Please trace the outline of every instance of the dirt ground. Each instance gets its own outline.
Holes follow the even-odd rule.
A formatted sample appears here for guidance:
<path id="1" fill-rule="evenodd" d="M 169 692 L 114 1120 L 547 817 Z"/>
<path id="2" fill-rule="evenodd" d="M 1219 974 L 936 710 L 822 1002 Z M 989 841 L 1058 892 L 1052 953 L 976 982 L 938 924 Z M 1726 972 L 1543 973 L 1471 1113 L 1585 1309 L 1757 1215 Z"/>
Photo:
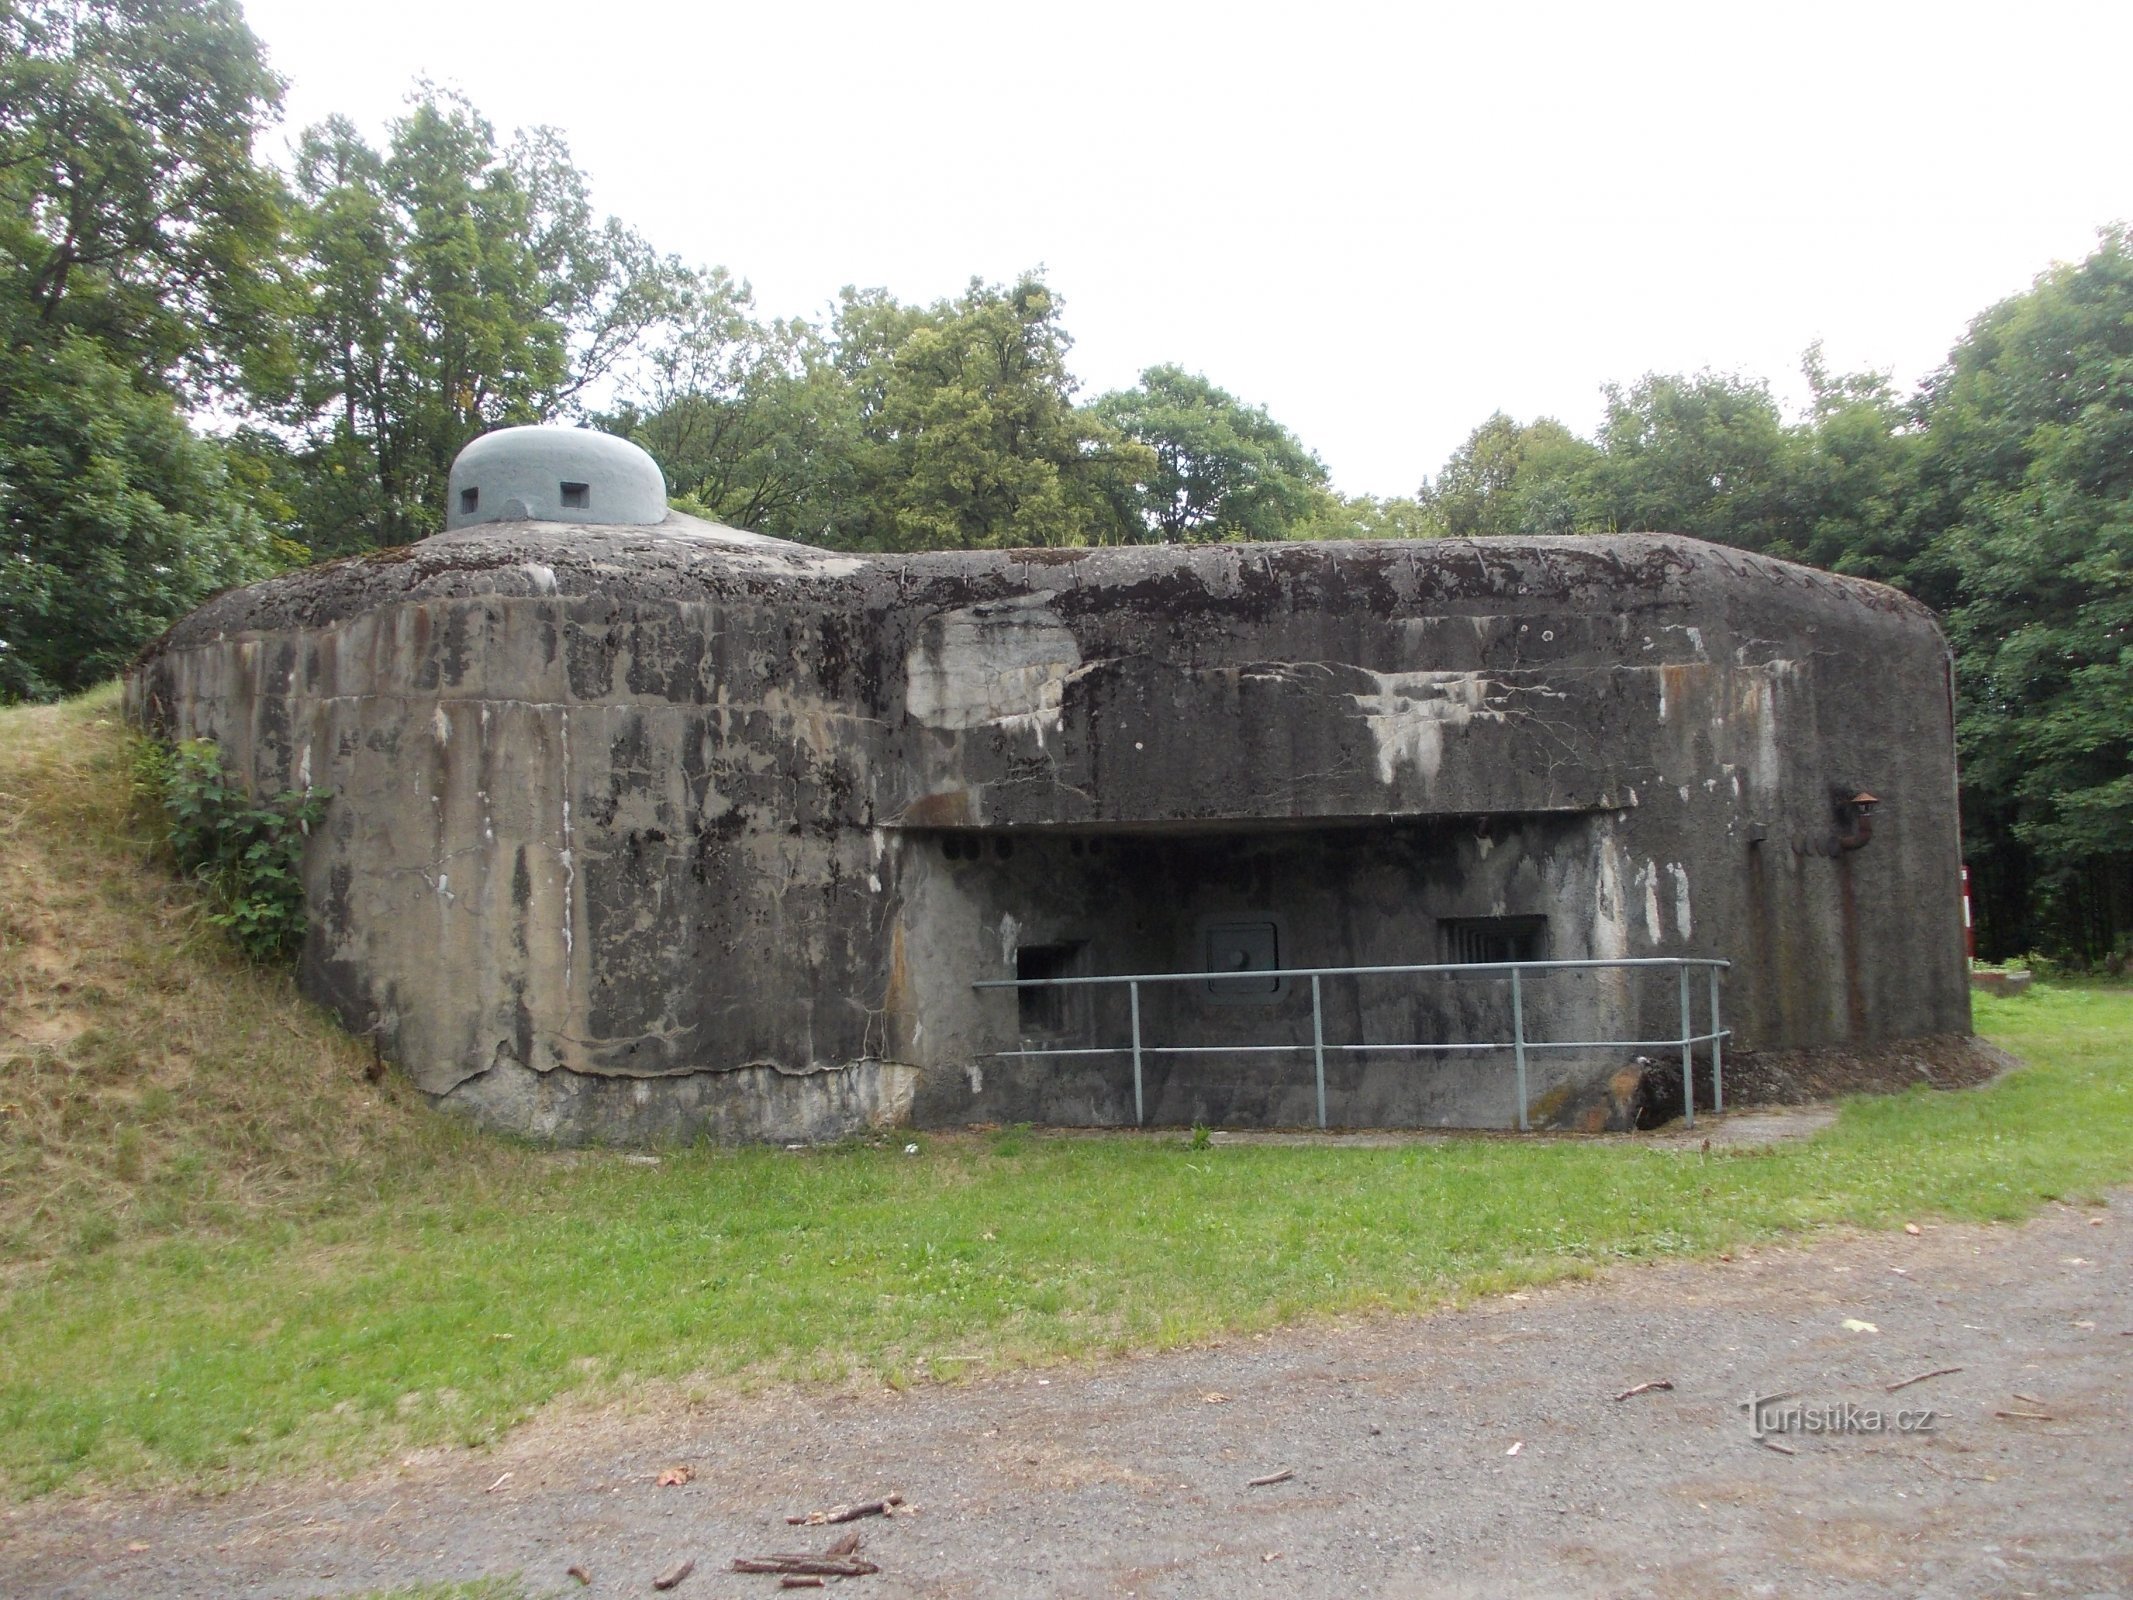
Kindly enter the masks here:
<path id="1" fill-rule="evenodd" d="M 1793 1050 L 1730 1053 L 1725 1062 L 1726 1094 L 1729 1105 L 1792 1105 L 1826 1101 L 1856 1093 L 1899 1092 L 1920 1084 L 1940 1089 L 1974 1087 L 2019 1064 L 2010 1054 L 1989 1042 L 1969 1035 L 1938 1035 L 1859 1048 L 1843 1046 Z M 1708 1073 L 1698 1070 L 1699 1105 L 1709 1092 Z M 1677 1092 L 1672 1109 L 1678 1112 L 1680 1100 Z"/>
<path id="2" fill-rule="evenodd" d="M 1305 1328 L 1197 1350 L 898 1394 L 778 1390 L 695 1407 L 647 1405 L 594 1415 L 557 1409 L 491 1450 L 425 1452 L 357 1483 L 279 1483 L 216 1499 L 169 1495 L 40 1500 L 0 1515 L 0 1592 L 13 1596 L 341 1595 L 422 1582 L 521 1572 L 533 1594 L 649 1595 L 654 1574 L 693 1557 L 678 1599 L 779 1593 L 777 1578 L 728 1573 L 733 1556 L 823 1548 L 840 1529 L 788 1529 L 784 1515 L 900 1490 L 916 1513 L 856 1524 L 879 1575 L 830 1582 L 860 1596 L 1045 1595 L 2133 1595 L 2133 1194 L 2098 1211 L 2059 1206 L 2029 1225 L 1834 1237 L 1721 1261 L 1636 1268 L 1427 1316 Z M 1926 1431 L 1771 1436 L 1786 1454 L 1752 1437 L 1743 1400 L 1790 1392 L 1801 1404 L 1934 1412 Z M 1884 1386 L 1943 1366 L 1961 1369 L 1888 1393 Z M 1617 1401 L 1618 1391 L 1658 1378 L 1674 1387 Z M 661 1471 L 683 1464 L 693 1480 L 660 1488 Z"/>

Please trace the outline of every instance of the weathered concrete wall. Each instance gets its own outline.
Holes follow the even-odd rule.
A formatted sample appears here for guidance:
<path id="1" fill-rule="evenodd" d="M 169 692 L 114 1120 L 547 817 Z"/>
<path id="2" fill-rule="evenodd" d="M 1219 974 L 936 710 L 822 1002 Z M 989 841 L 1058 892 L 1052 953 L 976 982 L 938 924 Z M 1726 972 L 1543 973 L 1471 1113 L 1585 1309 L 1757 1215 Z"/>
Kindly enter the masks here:
<path id="1" fill-rule="evenodd" d="M 337 795 L 306 869 L 314 911 L 306 985 L 381 1040 L 426 1091 L 494 1123 L 553 1138 L 818 1137 L 898 1119 L 1117 1121 L 1128 1080 L 1119 1064 L 998 1062 L 1018 1031 L 1015 997 L 968 986 L 1014 973 L 1016 944 L 1085 940 L 1088 971 L 1178 970 L 1208 916 L 1279 918 L 1286 960 L 1308 964 L 1440 960 L 1444 918 L 1545 915 L 1549 955 L 1721 954 L 1735 960 L 1725 1003 L 1744 1045 L 1795 1046 L 1966 1029 L 1946 651 L 1927 613 L 1888 589 L 1668 537 L 844 557 L 675 518 L 651 529 L 508 523 L 279 579 L 212 601 L 145 656 L 130 684 L 136 712 L 169 733 L 212 735 L 261 787 L 310 781 Z M 1328 1088 L 1336 1122 L 1508 1121 L 1504 1063 L 1360 1056 Z M 1150 1106 L 1159 1121 L 1308 1120 L 1308 1057 L 1169 1061 Z M 1329 990 L 1329 1040 L 1399 1042 L 1500 1025 L 1500 985 L 1467 978 L 1405 993 Z M 1673 988 L 1616 978 L 1558 982 L 1536 1002 L 1547 1028 L 1673 1032 Z M 1216 1006 L 1182 988 L 1148 1013 L 1178 1043 L 1283 1042 L 1297 1027 L 1296 1004 Z M 1867 788 L 1885 799 L 1864 848 L 1840 849 L 1833 800 Z M 1557 1058 L 1536 1069 L 1536 1091 L 1605 1064 Z M 1082 1025 L 1094 1043 L 1122 1042 L 1094 1001 Z"/>
<path id="2" fill-rule="evenodd" d="M 1119 1046 L 1131 1038 L 1124 993 L 1081 990 L 1065 1027 L 1024 1035 L 1014 992 L 972 992 L 954 977 L 980 970 L 1010 977 L 1019 945 L 1082 945 L 1080 968 L 1093 974 L 1202 971 L 1208 925 L 1272 919 L 1282 966 L 1372 966 L 1441 961 L 1440 919 L 1497 917 L 1513 907 L 1552 914 L 1551 957 L 1593 956 L 1600 923 L 1573 909 L 1594 906 L 1617 855 L 1611 814 L 1208 833 L 990 835 L 975 856 L 947 834 L 907 853 L 904 891 L 907 982 L 938 999 L 923 1010 L 926 1030 L 969 1042 L 968 1055 L 1004 1039 L 1033 1046 Z M 1322 979 L 1330 1120 L 1339 1125 L 1512 1123 L 1516 1113 L 1510 1058 L 1345 1047 L 1510 1039 L 1508 981 L 1499 975 Z M 1235 995 L 1233 983 L 1207 980 L 1142 988 L 1146 1112 L 1152 1122 L 1304 1124 L 1315 1119 L 1309 982 L 1296 980 L 1263 997 Z M 1130 1060 L 1123 1055 L 1021 1065 L 973 1060 L 962 1075 L 931 1074 L 916 1109 L 926 1121 L 1132 1122 Z M 1527 979 L 1526 1021 L 1533 1038 L 1618 1038 L 1649 983 L 1627 972 Z M 1595 1067 L 1591 1056 L 1535 1055 L 1528 1085 L 1535 1100 Z M 1172 1046 L 1290 1046 L 1281 1057 L 1164 1055 Z"/>

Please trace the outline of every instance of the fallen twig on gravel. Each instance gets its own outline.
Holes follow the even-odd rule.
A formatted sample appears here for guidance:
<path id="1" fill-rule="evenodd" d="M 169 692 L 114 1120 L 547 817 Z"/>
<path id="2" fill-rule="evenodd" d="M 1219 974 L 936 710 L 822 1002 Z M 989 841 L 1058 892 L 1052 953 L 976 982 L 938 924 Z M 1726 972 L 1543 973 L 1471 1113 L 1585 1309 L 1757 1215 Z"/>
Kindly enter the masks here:
<path id="1" fill-rule="evenodd" d="M 881 1570 L 876 1563 L 857 1557 L 832 1558 L 804 1553 L 774 1553 L 758 1557 L 735 1557 L 730 1570 L 739 1573 L 783 1574 L 849 1577 L 876 1574 Z"/>
<path id="2" fill-rule="evenodd" d="M 843 1523 L 874 1515 L 890 1516 L 906 1505 L 901 1493 L 892 1491 L 878 1499 L 849 1505 L 840 1505 L 827 1510 L 798 1515 L 788 1515 L 785 1519 L 788 1525 L 821 1525 Z"/>
<path id="3" fill-rule="evenodd" d="M 2052 1414 L 2038 1411 L 1994 1410 L 1994 1418 L 2026 1420 L 2057 1420 Z"/>
<path id="4" fill-rule="evenodd" d="M 1920 1457 L 1914 1459 L 1916 1465 L 1920 1465 L 1942 1476 L 1964 1481 L 1993 1483 L 1998 1481 L 1997 1476 L 1990 1474 L 1975 1475 L 1955 1472 L 1940 1466 L 1929 1460 Z"/>
<path id="5" fill-rule="evenodd" d="M 1893 1393 L 1910 1386 L 1933 1378 L 1962 1372 L 1964 1368 L 1960 1366 L 1947 1366 L 1922 1372 L 1895 1382 L 1884 1385 L 1885 1392 Z"/>
<path id="6" fill-rule="evenodd" d="M 1669 1379 L 1660 1379 L 1641 1383 L 1613 1396 L 1617 1402 L 1625 1401 L 1630 1398 L 1650 1392 L 1673 1390 L 1675 1384 Z"/>
<path id="7" fill-rule="evenodd" d="M 566 1576 L 573 1578 L 582 1586 L 590 1586 L 592 1580 L 588 1569 L 583 1564 L 574 1564 L 566 1568 Z"/>
<path id="8" fill-rule="evenodd" d="M 817 1589 L 826 1587 L 826 1579 L 821 1576 L 788 1574 L 781 1576 L 779 1585 L 780 1589 L 797 1589 L 810 1588 Z"/>
<path id="9" fill-rule="evenodd" d="M 1794 1456 L 1797 1452 L 1792 1447 L 1774 1439 L 1764 1438 L 1756 1441 L 1763 1447 L 1788 1456 Z"/>
<path id="10" fill-rule="evenodd" d="M 1284 1468 L 1275 1472 L 1249 1480 L 1247 1486 L 1255 1488 L 1274 1485 L 1292 1479 L 1295 1474 L 1293 1468 Z"/>
<path id="11" fill-rule="evenodd" d="M 693 1558 L 684 1558 L 656 1576 L 653 1580 L 653 1589 L 664 1591 L 676 1587 L 694 1571 L 695 1564 Z"/>

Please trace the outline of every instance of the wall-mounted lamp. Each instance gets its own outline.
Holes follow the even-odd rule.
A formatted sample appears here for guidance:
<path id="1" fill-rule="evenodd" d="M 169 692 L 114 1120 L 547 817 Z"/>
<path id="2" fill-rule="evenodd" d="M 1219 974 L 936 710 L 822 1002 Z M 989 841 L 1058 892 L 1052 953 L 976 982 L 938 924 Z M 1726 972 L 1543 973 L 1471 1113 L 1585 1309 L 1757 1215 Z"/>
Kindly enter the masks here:
<path id="1" fill-rule="evenodd" d="M 1864 847 L 1872 841 L 1872 818 L 1881 803 L 1879 797 L 1868 791 L 1849 791 L 1849 785 L 1831 790 L 1835 825 L 1835 843 L 1839 851 L 1853 851 Z"/>

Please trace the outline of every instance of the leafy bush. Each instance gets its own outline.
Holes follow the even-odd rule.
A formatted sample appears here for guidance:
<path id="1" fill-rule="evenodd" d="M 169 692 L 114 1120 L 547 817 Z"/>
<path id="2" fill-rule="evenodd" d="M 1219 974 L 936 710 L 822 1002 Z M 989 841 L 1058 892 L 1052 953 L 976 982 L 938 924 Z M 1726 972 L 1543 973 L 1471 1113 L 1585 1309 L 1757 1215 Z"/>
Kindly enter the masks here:
<path id="1" fill-rule="evenodd" d="M 144 743 L 137 762 L 137 783 L 160 810 L 163 839 L 178 870 L 205 886 L 210 903 L 209 921 L 228 932 L 248 957 L 262 963 L 292 956 L 307 928 L 301 870 L 305 839 L 323 816 L 330 790 L 285 791 L 261 806 L 231 776 L 214 741 L 202 739 L 170 745 Z"/>

